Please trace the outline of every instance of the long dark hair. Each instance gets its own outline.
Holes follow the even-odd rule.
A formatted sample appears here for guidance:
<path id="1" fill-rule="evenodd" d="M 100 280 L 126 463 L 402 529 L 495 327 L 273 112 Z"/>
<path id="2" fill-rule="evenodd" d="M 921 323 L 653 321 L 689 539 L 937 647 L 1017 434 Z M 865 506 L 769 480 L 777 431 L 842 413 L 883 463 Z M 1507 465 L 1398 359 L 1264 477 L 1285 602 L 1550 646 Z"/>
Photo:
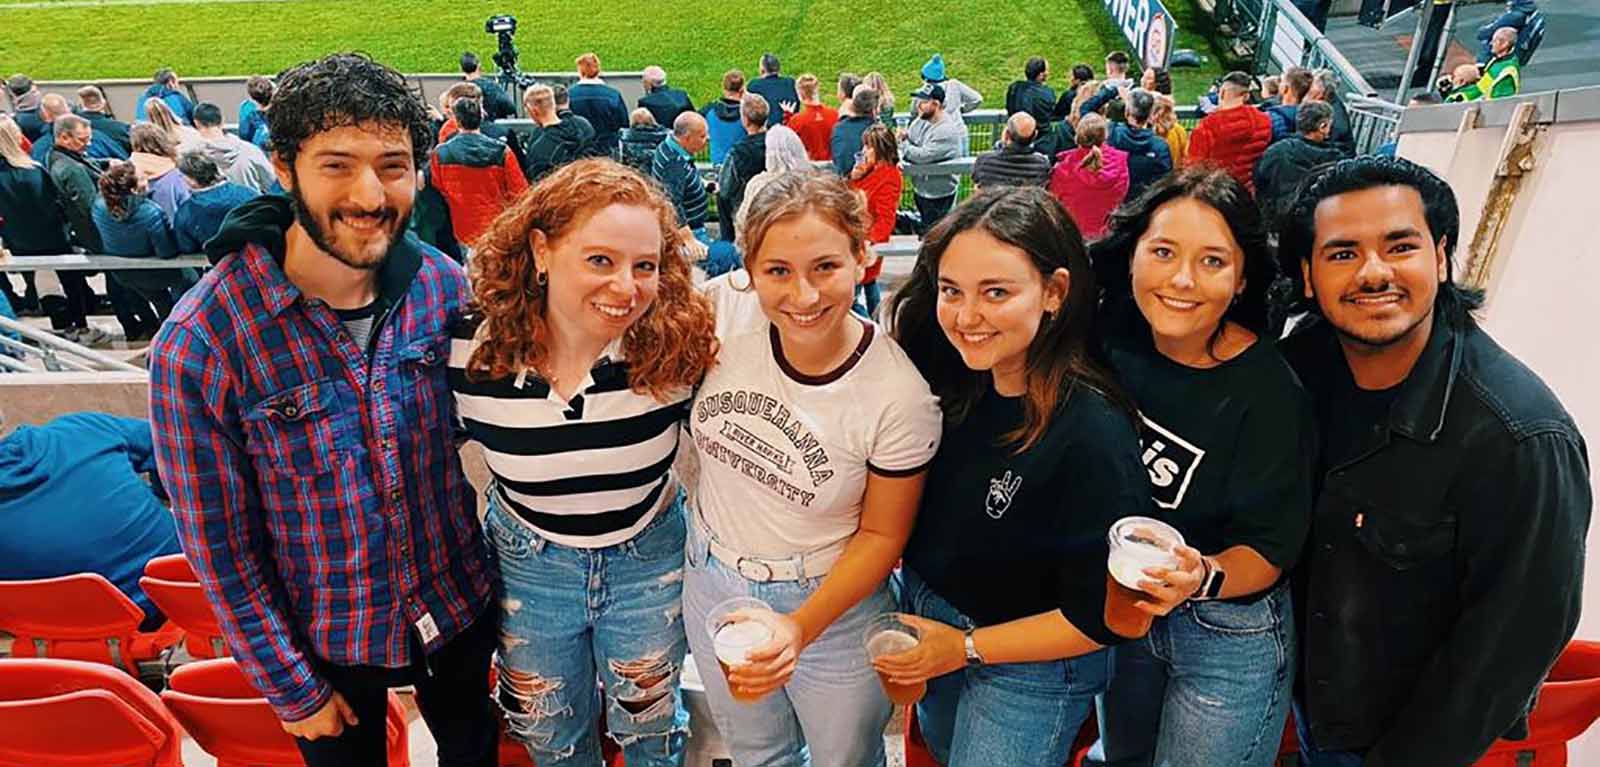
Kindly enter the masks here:
<path id="1" fill-rule="evenodd" d="M 960 424 L 992 384 L 992 375 L 969 369 L 936 320 L 940 260 L 957 234 L 977 229 L 1026 253 L 1043 279 L 1063 268 L 1071 275 L 1069 291 L 1059 312 L 1042 324 L 1027 350 L 1023 425 L 1005 439 L 1018 452 L 1029 449 L 1041 440 L 1054 417 L 1080 383 L 1095 390 L 1135 418 L 1136 409 L 1103 360 L 1093 334 L 1098 289 L 1081 234 L 1067 212 L 1049 192 L 1036 186 L 986 190 L 972 197 L 948 215 L 924 237 L 916 265 L 907 284 L 897 292 L 892 304 L 893 334 L 939 398 L 948 421 Z"/>
<path id="2" fill-rule="evenodd" d="M 1430 236 L 1436 244 L 1442 241 L 1446 267 L 1445 281 L 1439 285 L 1435 308 L 1452 327 L 1464 327 L 1484 302 L 1484 291 L 1458 284 L 1454 278 L 1454 251 L 1459 239 L 1459 211 L 1456 197 L 1448 183 L 1428 169 L 1403 158 L 1364 156 L 1317 167 L 1302 181 L 1295 198 L 1279 222 L 1279 258 L 1282 269 L 1294 289 L 1286 291 L 1287 311 L 1306 311 L 1321 316 L 1317 300 L 1304 298 L 1304 279 L 1300 264 L 1311 257 L 1315 247 L 1315 210 L 1322 201 L 1334 196 L 1382 186 L 1405 186 L 1414 189 L 1421 198 Z"/>
<path id="3" fill-rule="evenodd" d="M 1093 263 L 1108 306 L 1132 302 L 1130 266 L 1139 238 L 1146 234 L 1155 211 L 1167 203 L 1180 199 L 1191 199 L 1211 207 L 1222 216 L 1243 253 L 1244 289 L 1224 312 L 1206 347 L 1212 355 L 1226 323 L 1231 321 L 1261 336 L 1271 336 L 1268 297 L 1278 272 L 1260 212 L 1247 189 L 1227 172 L 1207 164 L 1165 176 L 1134 200 L 1121 206 L 1109 217 L 1107 234 L 1090 246 Z M 1148 331 L 1143 315 L 1133 309 L 1134 321 Z"/>

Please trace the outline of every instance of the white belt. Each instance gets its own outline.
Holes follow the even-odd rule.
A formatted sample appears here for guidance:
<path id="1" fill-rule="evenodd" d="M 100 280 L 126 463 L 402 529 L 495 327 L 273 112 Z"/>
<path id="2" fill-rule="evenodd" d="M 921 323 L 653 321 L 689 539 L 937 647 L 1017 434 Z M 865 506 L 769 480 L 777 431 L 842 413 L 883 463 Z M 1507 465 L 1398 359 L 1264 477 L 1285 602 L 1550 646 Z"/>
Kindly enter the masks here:
<path id="1" fill-rule="evenodd" d="M 710 554 L 733 568 L 746 579 L 755 582 L 773 582 L 796 581 L 806 578 L 817 578 L 826 575 L 842 554 L 845 546 L 835 544 L 823 550 L 780 559 L 770 559 L 744 555 L 719 543 L 696 512 L 694 519 L 700 533 L 707 542 Z"/>

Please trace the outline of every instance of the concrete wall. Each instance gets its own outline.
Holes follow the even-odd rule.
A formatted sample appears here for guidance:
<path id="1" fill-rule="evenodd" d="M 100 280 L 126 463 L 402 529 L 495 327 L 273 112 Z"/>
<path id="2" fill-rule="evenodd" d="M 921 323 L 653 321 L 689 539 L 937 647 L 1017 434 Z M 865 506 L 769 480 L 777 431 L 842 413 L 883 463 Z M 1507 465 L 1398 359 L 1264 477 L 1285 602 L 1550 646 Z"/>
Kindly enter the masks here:
<path id="1" fill-rule="evenodd" d="M 101 80 L 97 81 L 39 81 L 36 86 L 43 92 L 58 92 L 74 101 L 77 88 L 90 83 L 103 87 L 118 119 L 132 122 L 139 96 L 152 84 L 147 80 Z M 249 75 L 183 78 L 180 71 L 180 81 L 196 101 L 211 101 L 221 106 L 225 122 L 238 122 L 238 107 L 247 96 L 244 85 Z M 421 91 L 427 103 L 436 104 L 439 95 L 462 78 L 458 73 L 407 74 L 408 79 Z M 626 103 L 631 107 L 643 93 L 639 72 L 613 72 L 605 75 L 606 82 L 620 91 Z M 578 79 L 575 72 L 531 73 L 542 82 L 570 84 Z"/>

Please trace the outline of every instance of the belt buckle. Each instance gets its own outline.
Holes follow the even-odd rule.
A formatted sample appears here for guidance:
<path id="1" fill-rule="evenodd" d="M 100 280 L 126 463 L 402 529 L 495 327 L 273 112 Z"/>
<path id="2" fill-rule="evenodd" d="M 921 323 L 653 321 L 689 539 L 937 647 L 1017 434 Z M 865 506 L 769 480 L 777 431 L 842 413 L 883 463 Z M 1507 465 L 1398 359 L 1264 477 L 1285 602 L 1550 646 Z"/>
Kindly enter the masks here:
<path id="1" fill-rule="evenodd" d="M 735 564 L 735 569 L 748 580 L 759 582 L 769 582 L 773 580 L 775 574 L 772 567 L 767 563 L 745 557 L 740 557 Z"/>

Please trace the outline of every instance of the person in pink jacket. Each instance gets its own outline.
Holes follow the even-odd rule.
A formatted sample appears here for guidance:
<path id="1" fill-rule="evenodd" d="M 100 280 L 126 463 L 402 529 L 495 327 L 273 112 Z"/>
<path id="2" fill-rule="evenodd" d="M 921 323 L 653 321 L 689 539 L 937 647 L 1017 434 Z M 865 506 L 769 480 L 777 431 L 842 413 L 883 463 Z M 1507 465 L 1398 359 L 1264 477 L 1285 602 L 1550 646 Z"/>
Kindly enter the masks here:
<path id="1" fill-rule="evenodd" d="M 1105 144 L 1108 128 L 1107 120 L 1098 114 L 1091 113 L 1080 120 L 1076 132 L 1077 148 L 1059 154 L 1049 181 L 1049 190 L 1068 210 L 1086 241 L 1096 239 L 1105 234 L 1108 215 L 1126 196 L 1130 181 L 1127 152 Z"/>

